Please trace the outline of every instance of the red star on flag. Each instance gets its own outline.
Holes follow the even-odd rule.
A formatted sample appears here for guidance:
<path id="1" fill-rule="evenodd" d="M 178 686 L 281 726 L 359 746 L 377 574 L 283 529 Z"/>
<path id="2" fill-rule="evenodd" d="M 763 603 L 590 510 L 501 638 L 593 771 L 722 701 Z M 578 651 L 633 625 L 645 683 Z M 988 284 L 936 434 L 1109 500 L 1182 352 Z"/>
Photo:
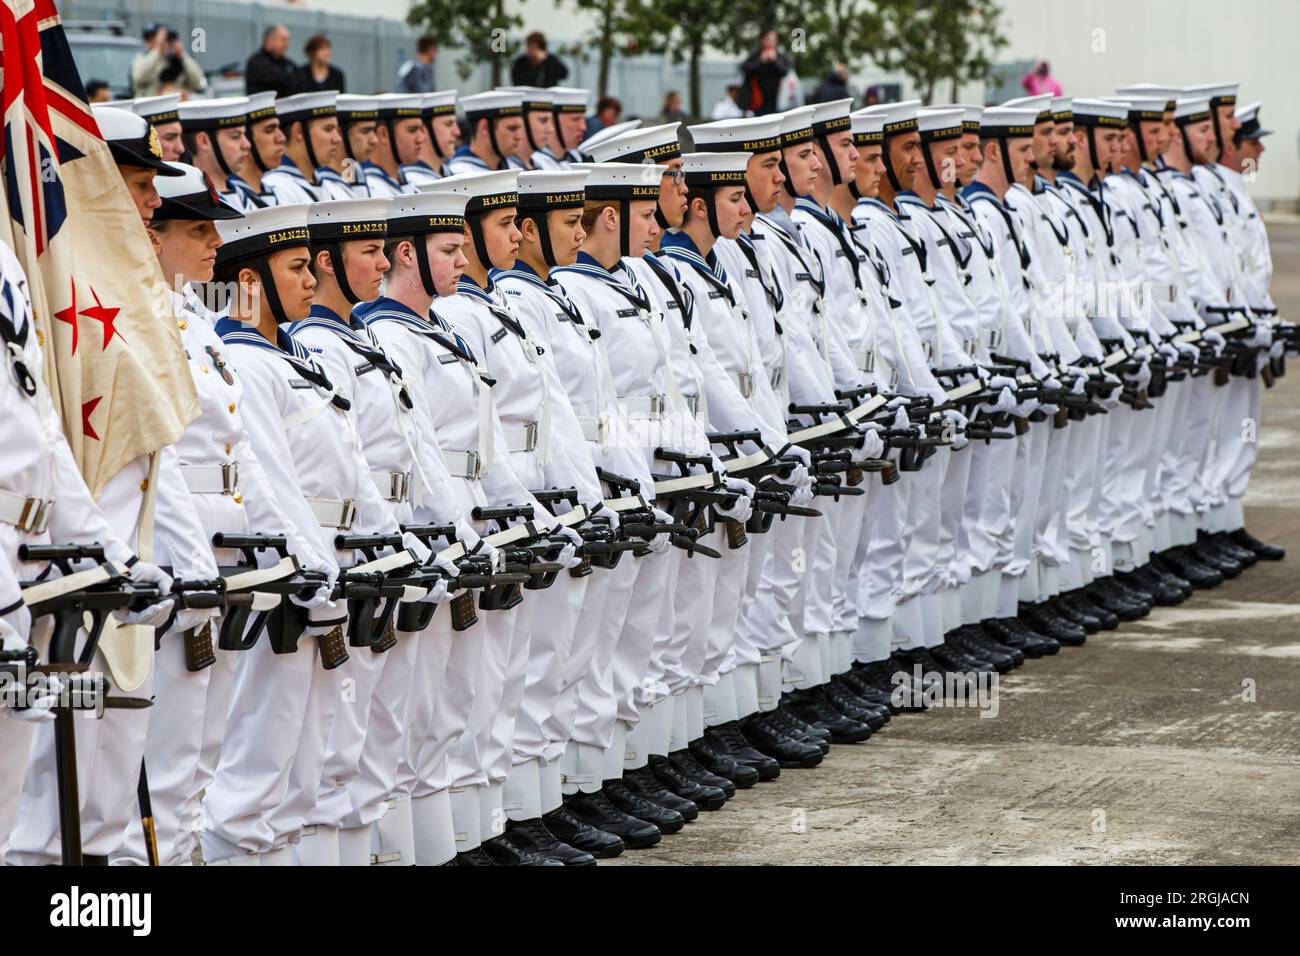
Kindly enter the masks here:
<path id="1" fill-rule="evenodd" d="M 104 307 L 98 297 L 92 286 L 91 291 L 96 303 L 95 307 L 82 310 L 79 314 L 101 322 L 103 329 L 103 342 L 101 350 L 105 349 L 114 335 L 122 337 L 115 327 L 115 321 L 120 309 Z"/>
<path id="2" fill-rule="evenodd" d="M 90 418 L 93 413 L 102 400 L 102 396 L 97 396 L 82 404 L 83 432 L 87 437 L 100 441 L 100 437 L 94 429 L 90 422 Z"/>
<path id="3" fill-rule="evenodd" d="M 71 354 L 75 355 L 78 343 L 78 328 L 76 317 L 75 279 L 72 283 L 72 304 L 67 308 L 55 313 L 55 317 L 59 320 L 65 322 L 71 326 L 72 334 L 72 345 Z"/>

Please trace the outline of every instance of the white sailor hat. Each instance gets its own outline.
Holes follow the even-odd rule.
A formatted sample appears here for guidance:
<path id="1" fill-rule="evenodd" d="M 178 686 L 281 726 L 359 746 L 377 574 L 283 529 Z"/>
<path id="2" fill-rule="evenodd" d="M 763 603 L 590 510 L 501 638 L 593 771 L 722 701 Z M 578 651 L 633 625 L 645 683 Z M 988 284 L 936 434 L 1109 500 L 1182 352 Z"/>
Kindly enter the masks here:
<path id="1" fill-rule="evenodd" d="M 887 138 L 919 130 L 918 111 L 921 104 L 919 100 L 909 100 L 897 103 L 880 104 L 865 108 L 872 114 L 883 118 L 883 136 Z"/>
<path id="2" fill-rule="evenodd" d="M 218 268 L 228 265 L 266 256 L 287 248 L 310 245 L 307 221 L 309 203 L 296 203 L 256 208 L 240 218 L 216 222 L 216 228 L 223 241 L 216 254 L 216 264 Z"/>
<path id="3" fill-rule="evenodd" d="M 1114 128 L 1126 128 L 1128 124 L 1128 102 L 1124 100 L 1107 100 L 1095 98 L 1074 98 L 1072 105 L 1073 120 L 1076 126 L 1090 126 Z"/>
<path id="4" fill-rule="evenodd" d="M 275 100 L 276 95 L 274 91 L 265 91 L 248 95 L 247 116 L 248 125 L 263 121 L 277 115 Z"/>
<path id="5" fill-rule="evenodd" d="M 882 114 L 866 109 L 860 109 L 850 114 L 851 127 L 854 145 L 859 147 L 883 144 L 884 136 L 884 118 Z"/>
<path id="6" fill-rule="evenodd" d="M 1055 122 L 1071 122 L 1073 118 L 1072 106 L 1073 98 L 1065 96 L 1053 97 L 1051 104 L 1052 117 Z"/>
<path id="7" fill-rule="evenodd" d="M 389 198 L 358 198 L 315 202 L 310 205 L 307 221 L 309 235 L 312 245 L 367 239 L 385 239 L 387 235 Z"/>
<path id="8" fill-rule="evenodd" d="M 574 163 L 569 169 L 589 173 L 585 185 L 586 198 L 590 201 L 609 200 L 658 201 L 661 177 L 667 169 L 666 165 L 648 163 L 642 164 L 616 162 L 612 163 Z"/>
<path id="9" fill-rule="evenodd" d="M 437 232 L 463 233 L 465 223 L 465 208 L 468 201 L 468 195 L 445 190 L 434 192 L 426 188 L 436 183 L 423 183 L 416 194 L 404 194 L 393 197 L 388 208 L 388 233 L 390 237 L 426 235 Z"/>
<path id="10" fill-rule="evenodd" d="M 1237 108 L 1236 115 L 1242 124 L 1236 135 L 1237 140 L 1248 139 L 1259 139 L 1272 133 L 1272 131 L 1261 127 L 1259 116 L 1259 112 L 1262 105 L 1262 101 L 1255 101 Z"/>
<path id="11" fill-rule="evenodd" d="M 503 90 L 491 90 L 462 97 L 459 103 L 469 123 L 476 123 L 478 119 L 522 115 L 523 95 L 517 91 Z"/>
<path id="12" fill-rule="evenodd" d="M 1025 137 L 1032 137 L 1038 114 L 1034 110 L 1000 107 L 988 107 L 981 113 L 979 134 L 983 138 L 992 138 L 1007 139 Z"/>
<path id="13" fill-rule="evenodd" d="M 1109 101 L 1125 103 L 1128 111 L 1127 116 L 1130 123 L 1145 121 L 1162 122 L 1169 103 L 1163 96 L 1141 95 L 1126 95 L 1122 97 L 1105 98 Z"/>
<path id="14" fill-rule="evenodd" d="M 1181 94 L 1185 97 L 1203 96 L 1208 98 L 1212 107 L 1235 104 L 1240 82 L 1222 82 L 1220 83 L 1202 84 L 1184 88 Z"/>
<path id="15" fill-rule="evenodd" d="M 781 113 L 781 132 L 783 149 L 813 139 L 812 120 L 815 109 L 812 105 L 794 108 Z"/>
<path id="16" fill-rule="evenodd" d="M 518 205 L 520 210 L 541 211 L 570 208 L 583 208 L 586 198 L 584 189 L 588 174 L 585 170 L 564 169 L 560 170 L 542 170 L 520 171 L 517 182 L 519 198 Z"/>
<path id="17" fill-rule="evenodd" d="M 434 193 L 449 192 L 467 197 L 465 216 L 473 216 L 498 208 L 518 206 L 517 183 L 520 171 L 516 169 L 461 174 L 445 178 L 422 186 L 425 191 Z"/>
<path id="18" fill-rule="evenodd" d="M 1208 97 L 1201 95 L 1178 98 L 1176 102 L 1174 117 L 1176 123 L 1179 127 L 1212 120 L 1211 103 Z"/>
<path id="19" fill-rule="evenodd" d="M 179 171 L 181 175 L 157 179 L 156 185 L 162 204 L 153 212 L 152 222 L 168 220 L 201 221 L 214 221 L 240 218 L 242 213 L 221 201 L 210 178 L 195 166 L 181 163 L 167 164 Z"/>
<path id="20" fill-rule="evenodd" d="M 277 99 L 275 103 L 277 114 L 285 123 L 302 120 L 311 120 L 335 115 L 336 109 L 337 91 L 328 90 L 296 94 Z"/>
<path id="21" fill-rule="evenodd" d="M 524 112 L 551 112 L 553 105 L 553 95 L 549 89 L 531 86 L 511 86 L 501 88 L 507 91 L 519 93 L 522 98 L 522 107 Z"/>
<path id="22" fill-rule="evenodd" d="M 590 148 L 598 144 L 614 138 L 632 130 L 639 128 L 641 124 L 641 119 L 632 119 L 609 125 L 598 130 L 578 145 L 577 150 L 581 155 L 588 156 Z"/>
<path id="23" fill-rule="evenodd" d="M 438 115 L 446 115 L 455 113 L 457 90 L 451 90 L 428 92 L 423 94 L 421 109 L 422 116 L 428 118 Z"/>
<path id="24" fill-rule="evenodd" d="M 249 99 L 245 97 L 231 97 L 211 99 L 189 100 L 179 104 L 178 109 L 179 118 L 184 131 L 189 132 L 246 126 Z"/>
<path id="25" fill-rule="evenodd" d="M 1036 123 L 1052 121 L 1052 102 L 1053 98 L 1051 94 L 1039 94 L 1031 96 L 1019 97 L 1008 100 L 999 105 L 1005 108 L 1032 109 L 1037 114 Z"/>
<path id="26" fill-rule="evenodd" d="M 846 98 L 814 104 L 811 122 L 814 136 L 824 137 L 833 133 L 849 131 L 852 125 L 849 117 L 853 102 L 852 98 Z"/>
<path id="27" fill-rule="evenodd" d="M 180 101 L 180 93 L 170 93 L 153 96 L 141 97 L 126 102 L 131 105 L 125 107 L 145 119 L 153 125 L 177 121 L 177 108 Z"/>
<path id="28" fill-rule="evenodd" d="M 409 94 L 397 93 L 386 93 L 376 97 L 378 111 L 380 119 L 398 119 L 421 118 L 424 94 L 420 93 Z"/>
<path id="29" fill-rule="evenodd" d="M 379 97 L 348 94 L 340 94 L 336 100 L 336 111 L 341 124 L 346 124 L 379 119 Z"/>
<path id="30" fill-rule="evenodd" d="M 557 113 L 581 113 L 585 114 L 590 97 L 590 91 L 586 89 L 569 87 L 553 87 L 549 89 L 552 99 L 552 110 Z"/>
<path id="31" fill-rule="evenodd" d="M 142 117 L 128 110 L 95 104 L 92 108 L 95 120 L 116 164 L 153 169 L 160 176 L 178 176 L 182 173 L 162 160 L 162 152 L 157 133 L 153 126 Z"/>
<path id="32" fill-rule="evenodd" d="M 688 127 L 695 148 L 720 152 L 736 152 L 763 153 L 777 151 L 782 147 L 781 134 L 782 121 L 779 115 L 722 120 Z"/>
<path id="33" fill-rule="evenodd" d="M 925 108 L 918 111 L 918 127 L 922 142 L 937 142 L 959 138 L 963 132 L 963 119 L 965 115 L 965 108 L 958 106 L 957 107 Z"/>
<path id="34" fill-rule="evenodd" d="M 687 154 L 683 157 L 683 168 L 686 184 L 693 189 L 711 189 L 731 187 L 744 187 L 746 183 L 746 170 L 748 161 L 753 154 L 749 152 L 732 151 L 730 152 L 698 152 Z"/>
<path id="35" fill-rule="evenodd" d="M 613 162 L 632 163 L 665 163 L 682 155 L 678 134 L 679 122 L 665 124 L 633 130 L 592 145 L 586 152 L 597 163 Z"/>
<path id="36" fill-rule="evenodd" d="M 1174 108 L 1174 104 L 1179 97 L 1185 95 L 1180 87 L 1153 84 L 1135 84 L 1115 89 L 1115 97 L 1121 99 L 1127 99 L 1131 97 L 1152 97 L 1166 100 L 1166 111 L 1170 111 Z"/>
<path id="37" fill-rule="evenodd" d="M 963 133 L 978 133 L 980 126 L 981 118 L 984 111 L 984 107 L 975 105 L 964 104 L 960 107 L 963 111 L 962 124 L 962 129 Z"/>

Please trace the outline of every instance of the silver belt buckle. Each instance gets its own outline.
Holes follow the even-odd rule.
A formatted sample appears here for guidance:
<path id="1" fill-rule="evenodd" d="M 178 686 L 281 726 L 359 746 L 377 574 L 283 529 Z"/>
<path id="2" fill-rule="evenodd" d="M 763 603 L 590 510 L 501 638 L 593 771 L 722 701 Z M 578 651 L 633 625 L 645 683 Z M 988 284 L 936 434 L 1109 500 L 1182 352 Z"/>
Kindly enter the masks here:
<path id="1" fill-rule="evenodd" d="M 663 395 L 652 395 L 649 401 L 649 413 L 651 417 L 658 418 L 663 416 L 665 412 L 665 400 Z"/>
<path id="2" fill-rule="evenodd" d="M 531 422 L 525 428 L 525 432 L 526 436 L 525 440 L 526 446 L 525 450 L 531 452 L 535 450 L 537 446 L 538 436 L 538 422 Z"/>
<path id="3" fill-rule="evenodd" d="M 229 495 L 234 495 L 238 487 L 238 462 L 230 462 L 221 464 L 222 486 L 222 494 Z"/>
<path id="4" fill-rule="evenodd" d="M 872 348 L 863 352 L 861 367 L 861 371 L 869 373 L 873 372 L 875 368 L 876 360 L 875 352 Z"/>
<path id="5" fill-rule="evenodd" d="M 481 472 L 481 460 L 478 452 L 474 451 L 465 452 L 466 456 L 466 474 L 464 477 L 472 479 L 478 479 Z"/>
<path id="6" fill-rule="evenodd" d="M 394 473 L 389 473 L 390 485 L 390 491 L 389 500 L 400 503 L 406 501 L 409 497 L 411 473 Z"/>
<path id="7" fill-rule="evenodd" d="M 753 378 L 751 373 L 747 372 L 742 372 L 737 375 L 737 385 L 743 397 L 747 398 L 751 397 L 753 390 Z"/>
<path id="8" fill-rule="evenodd" d="M 963 350 L 968 354 L 973 354 L 977 351 L 978 345 L 978 338 L 968 338 L 963 340 Z"/>
<path id="9" fill-rule="evenodd" d="M 769 370 L 769 380 L 770 384 L 773 389 L 780 389 L 784 380 L 784 366 L 779 366 Z"/>
<path id="10" fill-rule="evenodd" d="M 349 530 L 355 517 L 356 510 L 355 501 L 352 499 L 343 499 L 338 529 L 342 531 Z"/>
<path id="11" fill-rule="evenodd" d="M 899 379 L 899 372 L 897 368 L 890 369 L 888 387 L 890 391 L 896 391 Z"/>
<path id="12" fill-rule="evenodd" d="M 46 529 L 49 515 L 53 505 L 53 499 L 42 499 L 28 496 L 24 501 L 23 509 L 19 516 L 16 526 L 19 530 L 33 534 L 42 534 Z"/>
<path id="13" fill-rule="evenodd" d="M 1000 348 L 1002 340 L 1002 334 L 1000 329 L 992 329 L 987 331 L 988 348 L 992 350 Z"/>
<path id="14" fill-rule="evenodd" d="M 699 405 L 699 395 L 691 396 L 685 398 L 686 407 L 692 416 L 698 415 Z"/>

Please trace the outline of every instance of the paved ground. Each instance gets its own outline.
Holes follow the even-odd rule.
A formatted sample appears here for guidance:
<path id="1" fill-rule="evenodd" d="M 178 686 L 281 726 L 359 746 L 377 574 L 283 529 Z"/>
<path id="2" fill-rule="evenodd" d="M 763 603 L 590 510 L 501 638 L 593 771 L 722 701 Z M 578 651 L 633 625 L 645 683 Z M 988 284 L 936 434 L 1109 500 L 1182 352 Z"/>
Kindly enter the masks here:
<path id="1" fill-rule="evenodd" d="M 616 864 L 1114 863 L 1300 864 L 1300 594 L 1300 488 L 1300 367 L 1266 393 L 1261 454 L 1248 495 L 1248 524 L 1257 535 L 1291 549 L 1287 562 L 1258 565 L 1236 580 L 1119 630 L 1091 637 L 1085 647 L 1027 664 L 1001 681 L 998 716 L 982 719 L 975 708 L 899 716 L 864 746 L 836 747 L 817 771 L 786 771 L 779 780 L 755 787 L 651 850 L 625 854 Z M 1300 316 L 1300 222 L 1277 222 L 1271 227 L 1276 268 L 1274 295 L 1285 316 Z"/>

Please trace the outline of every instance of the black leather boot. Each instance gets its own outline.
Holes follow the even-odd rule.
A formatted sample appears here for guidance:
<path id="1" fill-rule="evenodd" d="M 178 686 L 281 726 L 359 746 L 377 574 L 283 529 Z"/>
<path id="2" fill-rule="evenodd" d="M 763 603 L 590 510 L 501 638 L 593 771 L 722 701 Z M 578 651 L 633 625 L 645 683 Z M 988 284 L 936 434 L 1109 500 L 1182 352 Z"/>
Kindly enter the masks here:
<path id="1" fill-rule="evenodd" d="M 850 670 L 836 677 L 844 684 L 859 698 L 876 706 L 878 710 L 883 709 L 883 715 L 886 721 L 899 710 L 890 700 L 890 695 L 882 691 L 868 678 L 862 665 L 855 664 Z"/>
<path id="2" fill-rule="evenodd" d="M 689 751 L 699 763 L 711 772 L 729 780 L 739 789 L 746 789 L 755 785 L 759 779 L 758 771 L 742 763 L 725 752 L 717 750 L 709 744 L 709 728 L 706 728 L 704 736 L 688 744 Z"/>
<path id="3" fill-rule="evenodd" d="M 923 688 L 914 684 L 911 673 L 891 659 L 870 662 L 862 668 L 861 672 L 877 690 L 888 698 L 891 707 L 896 708 L 898 712 L 920 712 L 926 710 L 927 706 L 922 695 Z"/>
<path id="4" fill-rule="evenodd" d="M 691 801 L 701 810 L 711 811 L 721 809 L 727 799 L 726 793 L 719 787 L 709 786 L 692 779 L 681 770 L 675 762 L 666 757 L 652 755 L 648 763 L 651 771 L 664 789 L 680 798 Z"/>
<path id="5" fill-rule="evenodd" d="M 780 729 L 778 721 L 771 718 L 775 712 L 754 714 L 742 721 L 742 733 L 755 749 L 777 761 L 780 767 L 806 769 L 819 765 L 823 759 L 823 753 L 819 746 L 803 740 L 796 739 Z"/>
<path id="6" fill-rule="evenodd" d="M 1181 589 L 1177 589 L 1168 584 L 1156 573 L 1144 566 L 1128 573 L 1116 575 L 1126 586 L 1135 587 L 1152 595 L 1157 606 L 1174 606 L 1183 602 L 1186 598 Z"/>
<path id="7" fill-rule="evenodd" d="M 662 838 L 662 833 L 656 825 L 628 814 L 614 805 L 602 789 L 593 793 L 581 793 L 565 798 L 565 806 L 575 817 L 591 826 L 619 837 L 629 849 L 647 848 L 658 844 Z"/>
<path id="8" fill-rule="evenodd" d="M 829 732 L 806 722 L 790 713 L 787 700 L 783 700 L 782 704 L 767 714 L 767 721 L 778 730 L 798 741 L 816 746 L 823 755 L 829 753 L 831 746 Z"/>
<path id="9" fill-rule="evenodd" d="M 709 770 L 697 760 L 688 747 L 668 754 L 668 759 L 684 774 L 690 779 L 705 786 L 713 787 L 722 791 L 727 799 L 734 797 L 736 792 L 736 786 L 730 779 L 716 774 Z M 651 765 L 655 766 L 655 758 L 651 758 Z"/>
<path id="10" fill-rule="evenodd" d="M 504 834 L 484 841 L 480 848 L 499 866 L 564 866 L 563 862 L 557 859 L 549 858 L 523 845 L 514 845 Z M 481 865 L 473 862 L 467 865 Z"/>
<path id="11" fill-rule="evenodd" d="M 732 721 L 722 725 L 706 728 L 703 738 L 712 750 L 726 755 L 757 772 L 759 781 L 775 779 L 780 773 L 780 765 L 778 761 L 754 748 L 741 731 L 738 721 Z"/>
<path id="12" fill-rule="evenodd" d="M 1215 587 L 1222 583 L 1224 579 L 1223 575 L 1216 569 L 1206 565 L 1195 556 L 1194 552 L 1184 548 L 1172 548 L 1161 554 L 1161 557 L 1174 573 L 1188 581 L 1195 589 L 1207 589 Z"/>
<path id="13" fill-rule="evenodd" d="M 1244 527 L 1227 534 L 1238 545 L 1251 551 L 1262 561 L 1279 561 L 1285 559 L 1285 549 L 1265 543 L 1254 537 Z"/>
<path id="14" fill-rule="evenodd" d="M 887 708 L 880 708 L 859 697 L 837 676 L 822 686 L 823 693 L 832 706 L 850 718 L 867 724 L 873 732 L 883 727 L 888 717 Z"/>
<path id="15" fill-rule="evenodd" d="M 629 787 L 645 799 L 662 807 L 678 812 L 685 821 L 689 822 L 698 818 L 700 809 L 693 801 L 678 796 L 663 786 L 652 770 L 647 766 L 624 772 L 623 782 Z"/>
<path id="16" fill-rule="evenodd" d="M 1244 569 L 1243 565 L 1220 550 L 1208 539 L 1203 538 L 1195 544 L 1188 546 L 1188 549 L 1196 559 L 1207 566 L 1219 571 L 1226 579 L 1238 577 Z"/>
<path id="17" fill-rule="evenodd" d="M 1120 620 L 1116 614 L 1094 602 L 1086 588 L 1079 588 L 1058 597 L 1058 604 L 1067 604 L 1081 614 L 1091 616 L 1100 622 L 1101 630 L 1113 630 L 1119 626 Z"/>
<path id="18" fill-rule="evenodd" d="M 948 641 L 974 657 L 988 661 L 1001 673 L 1006 673 L 1023 663 L 1025 658 L 1021 650 L 1000 645 L 985 636 L 977 624 L 957 628 L 949 636 Z"/>
<path id="19" fill-rule="evenodd" d="M 1097 603 L 1113 612 L 1123 621 L 1136 620 L 1150 613 L 1151 606 L 1140 601 L 1112 575 L 1095 579 L 1089 587 L 1089 595 Z"/>
<path id="20" fill-rule="evenodd" d="M 602 790 L 612 805 L 624 813 L 657 827 L 662 834 L 669 835 L 679 832 L 685 826 L 685 819 L 680 813 L 657 804 L 640 795 L 621 778 L 604 781 Z"/>
<path id="21" fill-rule="evenodd" d="M 1259 560 L 1258 555 L 1253 551 L 1240 545 L 1233 540 L 1231 536 L 1224 532 L 1213 534 L 1206 534 L 1203 532 L 1199 533 L 1221 552 L 1226 554 L 1245 568 L 1253 567 Z"/>
<path id="22" fill-rule="evenodd" d="M 986 619 L 981 622 L 981 627 L 986 634 L 995 641 L 1008 647 L 1020 649 L 1028 658 L 1037 658 L 1058 653 L 1061 644 L 1052 638 L 1038 633 L 1018 618 L 1008 618 Z"/>
<path id="23" fill-rule="evenodd" d="M 1036 632 L 1051 637 L 1063 645 L 1070 646 L 1080 646 L 1086 641 L 1087 633 L 1082 627 L 1072 624 L 1057 614 L 1044 602 L 1033 604 L 1020 604 L 1018 617 Z"/>
<path id="24" fill-rule="evenodd" d="M 1103 628 L 1100 619 L 1073 606 L 1071 602 L 1067 602 L 1062 596 L 1058 595 L 1047 602 L 1055 613 L 1069 622 L 1084 629 L 1087 634 L 1095 634 Z"/>
<path id="25" fill-rule="evenodd" d="M 866 741 L 872 734 L 871 728 L 866 724 L 848 717 L 836 709 L 826 698 L 819 687 L 809 689 L 798 691 L 791 695 L 790 708 L 792 714 L 814 725 L 823 727 L 831 733 L 831 742 L 845 744 Z"/>
<path id="26" fill-rule="evenodd" d="M 508 823 L 506 833 L 500 838 L 520 849 L 546 860 L 552 860 L 566 866 L 585 866 L 596 865 L 596 857 L 589 852 L 578 849 L 557 839 L 541 819 L 536 819 Z"/>
<path id="27" fill-rule="evenodd" d="M 598 829 L 583 821 L 570 810 L 566 802 L 559 807 L 543 816 L 543 821 L 549 831 L 567 845 L 589 853 L 598 859 L 606 859 L 619 856 L 627 846 L 617 834 Z"/>

